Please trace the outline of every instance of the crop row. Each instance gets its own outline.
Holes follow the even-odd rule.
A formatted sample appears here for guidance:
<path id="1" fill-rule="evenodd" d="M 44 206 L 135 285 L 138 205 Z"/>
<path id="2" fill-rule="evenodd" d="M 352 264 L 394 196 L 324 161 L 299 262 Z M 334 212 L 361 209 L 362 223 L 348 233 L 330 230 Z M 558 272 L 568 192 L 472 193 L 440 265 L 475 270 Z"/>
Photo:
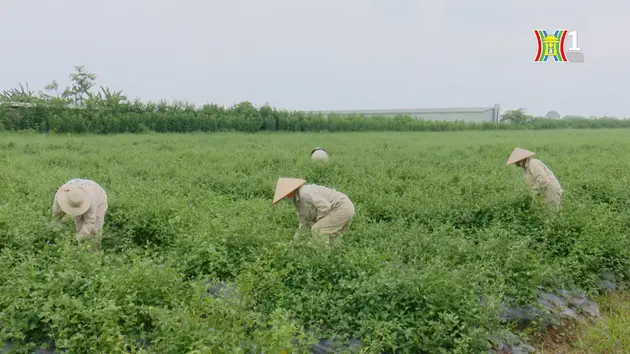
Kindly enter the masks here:
<path id="1" fill-rule="evenodd" d="M 58 350 L 72 352 L 145 352 L 248 352 L 252 346 L 267 353 L 304 352 L 309 347 L 296 345 L 293 339 L 314 332 L 316 339 L 359 340 L 370 352 L 429 353 L 484 353 L 492 346 L 488 339 L 505 328 L 500 317 L 502 303 L 512 308 L 536 303 L 537 291 L 580 290 L 592 295 L 599 289 L 597 274 L 605 270 L 623 280 L 629 279 L 630 232 L 629 144 L 625 130 L 607 130 L 422 133 L 302 134 L 168 134 L 97 136 L 55 136 L 3 133 L 0 139 L 0 269 L 0 340 L 13 340 L 15 348 L 34 351 L 34 345 L 54 340 Z M 339 247 L 330 253 L 292 242 L 298 218 L 290 205 L 271 206 L 274 184 L 279 176 L 298 177 L 345 192 L 356 206 L 357 215 Z M 77 247 L 71 219 L 60 230 L 49 226 L 52 196 L 59 185 L 74 176 L 98 180 L 112 200 L 104 229 L 103 252 L 89 253 Z M 567 194 L 559 215 L 550 215 L 531 201 L 520 170 L 505 167 L 505 160 L 515 144 L 533 150 L 553 170 Z M 208 283 L 232 283 L 239 297 L 207 297 Z M 312 164 L 309 154 L 313 146 L 323 146 L 331 153 L 329 164 Z"/>

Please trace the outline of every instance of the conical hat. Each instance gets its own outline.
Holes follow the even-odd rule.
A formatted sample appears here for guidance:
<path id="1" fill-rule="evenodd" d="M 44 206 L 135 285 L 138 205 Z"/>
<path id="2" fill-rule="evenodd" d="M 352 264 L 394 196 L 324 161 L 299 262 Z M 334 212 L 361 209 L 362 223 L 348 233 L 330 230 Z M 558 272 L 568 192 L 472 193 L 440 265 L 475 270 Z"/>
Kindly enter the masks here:
<path id="1" fill-rule="evenodd" d="M 317 147 L 311 151 L 311 155 L 316 151 L 321 150 L 327 153 L 328 155 L 328 153 L 325 149 L 318 147 Z"/>
<path id="2" fill-rule="evenodd" d="M 306 182 L 306 180 L 294 178 L 279 178 L 276 185 L 275 190 L 274 198 L 272 204 L 274 205 L 279 201 L 298 188 Z"/>
<path id="3" fill-rule="evenodd" d="M 522 160 L 532 156 L 536 154 L 532 152 L 518 147 L 513 150 L 506 163 L 506 166 L 508 166 Z"/>

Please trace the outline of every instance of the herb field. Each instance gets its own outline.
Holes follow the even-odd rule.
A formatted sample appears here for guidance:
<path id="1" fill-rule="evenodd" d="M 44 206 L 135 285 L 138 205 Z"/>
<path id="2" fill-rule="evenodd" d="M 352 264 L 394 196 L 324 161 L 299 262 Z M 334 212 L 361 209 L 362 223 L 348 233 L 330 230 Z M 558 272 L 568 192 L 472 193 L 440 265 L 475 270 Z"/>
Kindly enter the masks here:
<path id="1" fill-rule="evenodd" d="M 312 344 L 324 339 L 359 343 L 364 352 L 429 353 L 484 353 L 494 345 L 489 338 L 512 327 L 500 321 L 501 305 L 514 306 L 536 303 L 537 290 L 578 289 L 593 295 L 600 290 L 599 273 L 605 270 L 627 280 L 630 249 L 630 143 L 628 130 L 585 130 L 416 133 L 276 133 L 158 134 L 102 136 L 53 136 L 5 133 L 0 138 L 0 342 L 11 342 L 12 348 L 25 353 L 52 342 L 58 352 L 87 353 L 193 353 L 308 352 Z M 287 202 L 271 207 L 275 181 L 280 177 L 296 177 L 339 190 L 351 198 L 357 211 L 354 221 L 338 247 L 329 252 L 308 243 L 295 244 L 292 237 L 298 225 L 296 212 Z M 76 244 L 73 221 L 66 215 L 61 226 L 51 223 L 51 204 L 56 188 L 71 178 L 90 178 L 103 185 L 110 198 L 101 253 L 89 253 Z M 531 200 L 520 169 L 504 164 L 515 145 L 533 151 L 556 174 L 565 192 L 562 213 L 553 216 Z M 318 145 L 329 151 L 329 164 L 311 162 L 309 152 Z M 218 282 L 229 284 L 230 293 L 213 294 Z"/>

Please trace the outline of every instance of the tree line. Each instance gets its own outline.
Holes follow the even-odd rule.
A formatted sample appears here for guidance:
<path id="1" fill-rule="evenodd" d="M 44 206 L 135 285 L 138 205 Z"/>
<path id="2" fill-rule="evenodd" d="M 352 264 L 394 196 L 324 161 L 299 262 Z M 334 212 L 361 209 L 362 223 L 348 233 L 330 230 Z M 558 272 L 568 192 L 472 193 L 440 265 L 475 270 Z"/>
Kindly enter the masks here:
<path id="1" fill-rule="evenodd" d="M 522 109 L 509 111 L 504 114 L 500 122 L 464 122 L 428 121 L 402 115 L 392 117 L 331 114 L 327 116 L 315 113 L 281 110 L 266 105 L 257 108 L 249 102 L 241 102 L 231 107 L 209 104 L 198 107 L 187 102 L 175 101 L 143 102 L 139 100 L 130 101 L 122 92 L 99 86 L 99 90 L 94 91 L 97 75 L 88 71 L 82 66 L 75 66 L 73 72 L 69 75 L 70 85 L 61 91 L 58 82 L 53 81 L 37 92 L 20 83 L 18 87 L 3 91 L 0 95 L 0 102 L 16 102 L 22 104 L 0 105 L 0 130 L 17 131 L 29 130 L 50 133 L 80 133 L 103 134 L 157 132 L 208 132 L 231 131 L 251 132 L 272 131 L 311 132 L 327 131 L 331 132 L 390 131 L 434 131 L 489 130 L 617 128 L 630 128 L 630 120 L 621 120 L 610 118 L 591 119 L 581 118 L 562 120 L 531 116 L 524 113 Z"/>

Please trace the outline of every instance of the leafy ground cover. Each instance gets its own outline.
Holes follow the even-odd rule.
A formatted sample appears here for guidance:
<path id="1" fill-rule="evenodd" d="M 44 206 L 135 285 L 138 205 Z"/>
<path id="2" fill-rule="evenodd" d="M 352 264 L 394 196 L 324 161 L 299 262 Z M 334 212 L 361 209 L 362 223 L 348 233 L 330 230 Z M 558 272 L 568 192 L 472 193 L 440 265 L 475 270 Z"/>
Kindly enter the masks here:
<path id="1" fill-rule="evenodd" d="M 436 353 L 482 353 L 490 349 L 489 337 L 508 326 L 499 322 L 500 303 L 515 305 L 533 303 L 540 289 L 578 288 L 594 296 L 600 286 L 596 274 L 604 269 L 627 281 L 630 231 L 629 139 L 625 130 L 528 132 L 364 133 L 157 134 L 102 136 L 50 136 L 13 133 L 0 135 L 0 325 L 0 341 L 10 341 L 14 349 L 27 353 L 43 343 L 53 342 L 59 352 L 216 353 L 307 352 L 312 341 L 324 338 L 359 339 L 367 352 Z M 353 201 L 358 215 L 337 249 L 326 253 L 308 244 L 293 244 L 292 237 L 298 222 L 290 205 L 270 206 L 276 179 L 281 176 L 299 177 L 346 192 Z M 66 180 L 79 177 L 94 179 L 107 189 L 110 201 L 102 253 L 89 253 L 77 247 L 70 219 L 61 226 L 51 224 L 50 207 L 55 190 Z M 555 172 L 566 192 L 562 213 L 553 217 L 531 201 L 520 170 L 505 167 L 505 161 L 514 145 L 533 150 Z M 238 296 L 208 297 L 208 283 L 233 282 Z M 328 165 L 312 163 L 308 155 L 314 146 L 326 147 L 332 159 Z"/>

